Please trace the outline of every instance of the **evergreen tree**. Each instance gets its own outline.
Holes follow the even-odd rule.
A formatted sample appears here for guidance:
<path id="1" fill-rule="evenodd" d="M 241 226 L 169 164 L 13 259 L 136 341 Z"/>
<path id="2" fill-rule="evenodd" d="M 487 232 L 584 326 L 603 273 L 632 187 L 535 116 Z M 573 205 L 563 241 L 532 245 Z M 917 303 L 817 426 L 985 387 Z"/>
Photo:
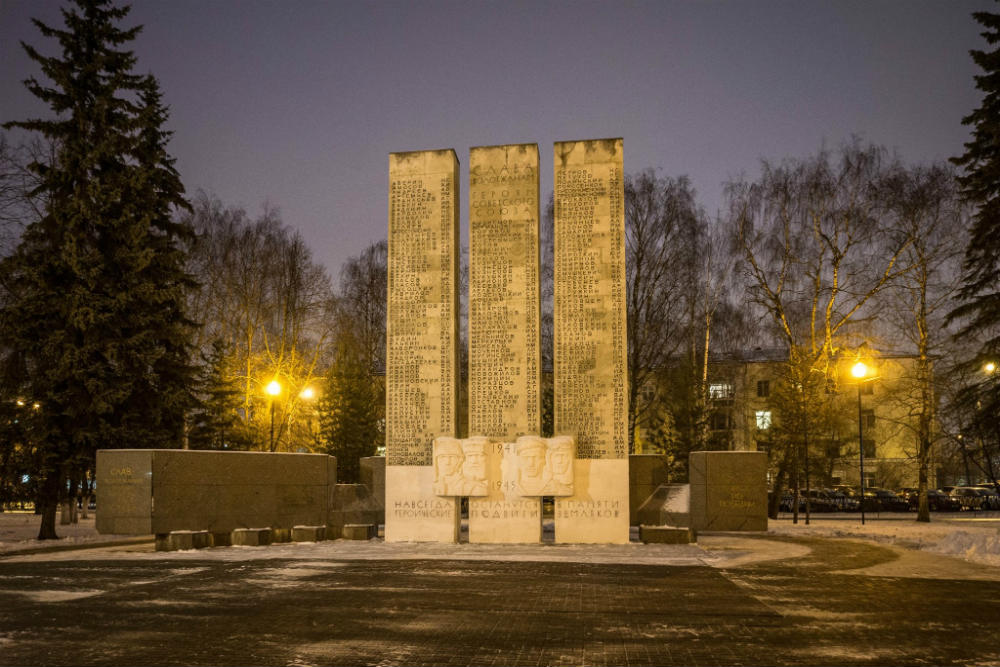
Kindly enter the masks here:
<path id="1" fill-rule="evenodd" d="M 203 364 L 198 383 L 201 395 L 201 408 L 194 413 L 189 438 L 191 449 L 230 449 L 247 450 L 252 448 L 254 443 L 252 435 L 239 417 L 239 412 L 243 405 L 239 382 L 232 370 L 232 351 L 222 340 L 216 339 L 207 354 L 202 354 Z"/>
<path id="2" fill-rule="evenodd" d="M 132 74 L 135 57 L 121 46 L 135 38 L 141 27 L 118 28 L 130 9 L 112 6 L 108 0 L 76 0 L 74 7 L 62 11 L 66 29 L 56 29 L 34 20 L 43 36 L 56 39 L 63 53 L 49 58 L 23 42 L 27 55 L 39 65 L 51 86 L 29 77 L 25 87 L 49 106 L 55 118 L 13 122 L 5 125 L 39 132 L 57 148 L 50 164 L 33 163 L 47 207 L 43 218 L 27 227 L 16 251 L 3 261 L 0 271 L 9 277 L 9 297 L 0 308 L 0 330 L 11 352 L 24 358 L 28 371 L 18 389 L 29 400 L 38 402 L 39 500 L 43 513 L 39 539 L 55 538 L 55 510 L 68 471 L 92 467 L 96 448 L 178 446 L 185 409 L 189 406 L 192 369 L 187 360 L 191 325 L 183 313 L 183 292 L 192 283 L 183 268 L 183 239 L 191 237 L 187 228 L 171 219 L 172 208 L 185 205 L 182 186 L 164 147 L 170 135 L 161 128 L 167 116 L 154 78 Z"/>
<path id="3" fill-rule="evenodd" d="M 963 326 L 958 335 L 963 338 L 983 338 L 982 358 L 995 359 L 1000 355 L 1000 238 L 1000 47 L 987 51 L 973 50 L 969 53 L 984 73 L 975 77 L 976 87 L 984 93 L 982 104 L 961 121 L 972 128 L 972 138 L 965 146 L 965 154 L 951 160 L 965 171 L 958 179 L 965 198 L 976 205 L 964 262 L 963 284 L 958 297 L 964 302 L 950 314 L 950 318 L 962 320 Z M 987 29 L 981 34 L 991 46 L 1000 41 L 1000 15 L 987 12 L 975 12 L 972 16 Z"/>
<path id="4" fill-rule="evenodd" d="M 321 434 L 327 453 L 337 457 L 338 481 L 345 483 L 358 483 L 360 474 L 360 458 L 374 455 L 377 447 L 384 442 L 384 431 L 380 425 L 380 402 L 381 392 L 377 379 L 372 377 L 362 355 L 358 354 L 350 343 L 342 341 L 338 344 L 336 359 L 328 374 L 318 406 Z"/>

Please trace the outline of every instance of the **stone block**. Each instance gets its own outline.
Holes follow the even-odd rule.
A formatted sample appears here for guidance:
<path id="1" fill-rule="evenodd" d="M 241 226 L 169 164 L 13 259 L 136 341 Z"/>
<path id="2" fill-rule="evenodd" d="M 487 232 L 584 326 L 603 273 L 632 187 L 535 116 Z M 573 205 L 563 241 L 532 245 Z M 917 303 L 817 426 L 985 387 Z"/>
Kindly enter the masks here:
<path id="1" fill-rule="evenodd" d="M 767 529 L 766 453 L 761 452 L 735 451 L 691 452 L 689 466 L 691 527 L 697 531 L 762 531 Z"/>
<path id="2" fill-rule="evenodd" d="M 270 528 L 240 528 L 232 530 L 232 544 L 235 546 L 263 546 L 271 544 L 272 540 L 272 532 Z"/>
<path id="3" fill-rule="evenodd" d="M 636 512 L 637 525 L 655 526 L 660 525 L 679 527 L 685 527 L 690 526 L 690 484 L 663 484 L 656 489 Z"/>
<path id="4" fill-rule="evenodd" d="M 629 497 L 630 525 L 638 525 L 643 522 L 638 517 L 637 513 L 639 509 L 656 490 L 660 485 L 668 483 L 668 458 L 663 455 L 629 455 Z"/>
<path id="5" fill-rule="evenodd" d="M 166 534 L 157 534 L 155 540 L 155 550 L 160 551 L 167 551 L 188 550 L 206 548 L 212 546 L 211 535 L 206 531 L 172 531 Z"/>
<path id="6" fill-rule="evenodd" d="M 368 540 L 377 536 L 377 527 L 373 524 L 346 524 L 342 527 L 341 538 L 349 540 Z"/>
<path id="7" fill-rule="evenodd" d="M 488 478 L 491 482 L 487 497 L 469 497 L 469 543 L 537 543 L 541 541 L 542 533 L 541 498 L 521 496 L 517 476 L 517 468 L 513 443 L 490 442 L 487 446 L 488 454 L 487 458 Z"/>
<path id="8" fill-rule="evenodd" d="M 287 543 L 292 541 L 292 530 L 288 528 L 273 528 L 271 538 L 272 543 Z"/>
<path id="9" fill-rule="evenodd" d="M 608 543 L 623 544 L 629 542 L 628 500 L 628 459 L 577 459 L 574 463 L 574 495 L 567 498 L 555 497 L 555 541 L 559 543 Z"/>
<path id="10" fill-rule="evenodd" d="M 295 542 L 316 542 L 326 540 L 326 526 L 294 526 L 291 530 L 291 539 Z"/>
<path id="11" fill-rule="evenodd" d="M 329 512 L 327 522 L 332 535 L 340 535 L 342 525 L 356 523 L 369 523 L 377 525 L 383 516 L 384 510 L 371 493 L 367 486 L 360 484 L 337 484 L 335 490 L 334 503 Z"/>
<path id="12" fill-rule="evenodd" d="M 654 526 L 640 525 L 640 539 L 643 543 L 680 544 L 687 544 L 695 542 L 696 539 L 694 531 L 688 527 Z"/>
<path id="13" fill-rule="evenodd" d="M 152 526 L 152 464 L 153 450 L 98 450 L 96 461 L 96 478 L 98 482 L 100 507 L 96 515 L 96 529 L 101 534 L 126 534 L 143 535 L 155 533 Z"/>
<path id="14" fill-rule="evenodd" d="M 434 466 L 402 466 L 386 465 L 386 506 L 385 541 L 390 542 L 457 542 L 459 535 L 459 499 L 455 497 L 439 497 L 433 493 Z"/>
<path id="15" fill-rule="evenodd" d="M 364 457 L 360 459 L 360 477 L 361 483 L 368 487 L 369 490 L 376 501 L 382 508 L 379 524 L 385 524 L 385 468 L 386 460 L 384 456 L 382 457 Z"/>

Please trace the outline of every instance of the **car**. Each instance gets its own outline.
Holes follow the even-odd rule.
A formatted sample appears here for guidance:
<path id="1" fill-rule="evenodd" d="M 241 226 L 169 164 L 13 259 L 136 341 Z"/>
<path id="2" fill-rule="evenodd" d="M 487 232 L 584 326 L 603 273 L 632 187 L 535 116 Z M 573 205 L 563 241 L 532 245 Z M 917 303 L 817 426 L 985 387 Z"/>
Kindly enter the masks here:
<path id="1" fill-rule="evenodd" d="M 909 503 L 891 490 L 878 487 L 872 487 L 865 490 L 865 495 L 866 501 L 871 497 L 874 501 L 875 511 L 909 511 Z"/>
<path id="2" fill-rule="evenodd" d="M 982 509 L 996 510 L 1000 510 L 1000 496 L 994 488 L 984 485 L 978 485 L 972 488 L 977 489 L 983 499 Z"/>
<path id="3" fill-rule="evenodd" d="M 949 495 L 960 503 L 962 510 L 969 511 L 978 510 L 982 509 L 983 504 L 985 497 L 979 493 L 979 490 L 973 487 L 954 487 Z"/>
<path id="4" fill-rule="evenodd" d="M 847 494 L 837 489 L 826 489 L 827 496 L 836 503 L 838 507 L 838 511 L 858 511 L 860 508 L 860 503 L 858 499 Z"/>
<path id="5" fill-rule="evenodd" d="M 809 489 L 809 500 L 810 510 L 814 512 L 836 512 L 841 510 L 838 504 L 824 489 Z"/>
<path id="6" fill-rule="evenodd" d="M 927 489 L 928 506 L 930 511 L 959 511 L 962 505 L 954 498 L 939 490 L 933 489 Z M 919 509 L 919 491 L 913 490 L 905 495 L 911 510 L 915 510 Z"/>

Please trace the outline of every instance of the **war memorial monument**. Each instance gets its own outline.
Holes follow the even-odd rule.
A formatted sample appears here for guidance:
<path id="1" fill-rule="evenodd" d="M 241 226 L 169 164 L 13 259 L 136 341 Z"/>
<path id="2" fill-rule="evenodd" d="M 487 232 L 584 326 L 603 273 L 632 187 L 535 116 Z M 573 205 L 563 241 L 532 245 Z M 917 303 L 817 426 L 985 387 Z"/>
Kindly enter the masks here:
<path id="1" fill-rule="evenodd" d="M 459 160 L 452 149 L 389 154 L 388 272 L 386 376 L 386 456 L 384 460 L 384 521 L 386 542 L 458 542 L 462 498 L 468 499 L 468 541 L 475 543 L 541 543 L 542 501 L 553 498 L 556 543 L 628 543 L 630 536 L 630 489 L 628 441 L 626 297 L 623 141 L 619 138 L 554 143 L 553 437 L 541 437 L 541 398 L 539 222 L 539 152 L 536 143 L 473 147 L 469 154 L 468 438 L 459 438 Z M 352 524 L 340 498 L 357 495 L 336 482 L 336 460 L 323 455 L 145 450 L 102 450 L 98 456 L 99 531 L 156 534 L 163 548 L 170 548 L 169 534 L 197 531 L 215 545 L 255 537 L 244 532 L 263 525 L 283 539 L 292 534 L 315 539 L 373 535 L 370 523 Z M 664 488 L 648 497 L 642 517 L 664 517 L 688 530 L 766 530 L 765 454 L 753 452 L 700 452 L 692 455 L 692 483 L 679 513 L 676 494 Z"/>

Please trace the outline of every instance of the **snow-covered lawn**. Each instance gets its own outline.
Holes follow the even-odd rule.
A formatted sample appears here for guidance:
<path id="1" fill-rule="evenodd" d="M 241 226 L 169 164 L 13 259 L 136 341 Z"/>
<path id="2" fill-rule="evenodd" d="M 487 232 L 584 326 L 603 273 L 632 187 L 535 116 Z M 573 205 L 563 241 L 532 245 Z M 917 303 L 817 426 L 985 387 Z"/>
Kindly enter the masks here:
<path id="1" fill-rule="evenodd" d="M 937 515 L 932 514 L 931 523 L 916 523 L 914 514 L 884 515 L 867 518 L 865 525 L 861 524 L 859 515 L 841 515 L 835 518 L 819 515 L 812 518 L 810 525 L 805 525 L 802 515 L 797 525 L 787 518 L 769 522 L 769 533 L 776 535 L 850 537 L 956 557 L 980 564 L 1000 566 L 1000 513 L 994 512 Z"/>
<path id="2" fill-rule="evenodd" d="M 39 529 L 41 517 L 29 512 L 1 512 L 0 517 L 0 553 L 69 544 L 101 543 L 124 539 L 131 539 L 132 536 L 123 536 L 101 535 L 96 531 L 95 516 L 92 511 L 88 519 L 79 519 L 78 524 L 59 525 L 57 516 L 56 534 L 62 539 L 54 541 L 40 541 L 36 539 Z"/>

